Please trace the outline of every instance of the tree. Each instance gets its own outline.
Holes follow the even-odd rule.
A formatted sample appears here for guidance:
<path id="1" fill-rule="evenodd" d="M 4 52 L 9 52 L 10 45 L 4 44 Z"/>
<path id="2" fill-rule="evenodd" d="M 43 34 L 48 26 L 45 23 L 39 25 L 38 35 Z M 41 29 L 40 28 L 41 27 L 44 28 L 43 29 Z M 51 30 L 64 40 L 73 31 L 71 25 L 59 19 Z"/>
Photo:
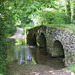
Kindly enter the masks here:
<path id="1" fill-rule="evenodd" d="M 14 21 L 13 15 L 9 9 L 9 6 L 7 2 L 9 1 L 5 0 L 0 0 L 0 75 L 2 74 L 6 75 L 6 70 L 7 72 L 6 65 L 7 67 L 6 63 L 7 65 L 6 56 L 6 51 L 8 46 L 6 45 L 8 45 L 7 38 L 9 35 L 9 34 L 13 34 L 15 30 L 14 23 L 15 25 L 15 19 Z"/>
<path id="2" fill-rule="evenodd" d="M 30 23 L 33 22 L 32 19 L 31 15 L 39 11 L 44 9 L 45 8 L 53 8 L 58 9 L 55 7 L 56 5 L 54 1 L 56 0 L 14 0 L 16 1 L 11 1 L 13 2 L 9 1 L 10 5 L 10 7 L 11 7 L 13 11 L 12 12 L 14 15 L 15 20 L 17 21 L 21 21 L 21 25 L 23 26 L 23 24 L 25 28 L 25 25 Z"/>

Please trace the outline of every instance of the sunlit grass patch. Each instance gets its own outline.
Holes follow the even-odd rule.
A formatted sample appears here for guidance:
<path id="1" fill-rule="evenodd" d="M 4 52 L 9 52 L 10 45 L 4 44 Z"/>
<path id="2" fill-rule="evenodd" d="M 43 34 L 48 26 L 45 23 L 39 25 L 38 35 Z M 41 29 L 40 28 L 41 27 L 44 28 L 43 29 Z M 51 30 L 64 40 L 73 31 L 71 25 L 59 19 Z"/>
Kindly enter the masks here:
<path id="1" fill-rule="evenodd" d="M 2 74 L 0 73 L 0 75 L 4 75 Z"/>

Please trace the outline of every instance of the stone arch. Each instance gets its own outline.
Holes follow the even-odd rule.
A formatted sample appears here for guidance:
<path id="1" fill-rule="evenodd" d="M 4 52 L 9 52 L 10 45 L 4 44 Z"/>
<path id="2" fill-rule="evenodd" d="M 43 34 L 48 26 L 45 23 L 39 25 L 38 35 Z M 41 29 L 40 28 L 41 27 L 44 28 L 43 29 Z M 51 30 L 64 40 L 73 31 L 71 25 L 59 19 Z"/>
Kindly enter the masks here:
<path id="1" fill-rule="evenodd" d="M 65 57 L 64 52 L 63 46 L 61 42 L 59 40 L 55 40 L 53 44 L 52 56 L 55 57 L 63 57 L 64 58 Z"/>
<path id="2" fill-rule="evenodd" d="M 46 38 L 44 34 L 45 33 L 41 33 L 39 37 L 39 47 L 45 47 L 46 49 Z"/>

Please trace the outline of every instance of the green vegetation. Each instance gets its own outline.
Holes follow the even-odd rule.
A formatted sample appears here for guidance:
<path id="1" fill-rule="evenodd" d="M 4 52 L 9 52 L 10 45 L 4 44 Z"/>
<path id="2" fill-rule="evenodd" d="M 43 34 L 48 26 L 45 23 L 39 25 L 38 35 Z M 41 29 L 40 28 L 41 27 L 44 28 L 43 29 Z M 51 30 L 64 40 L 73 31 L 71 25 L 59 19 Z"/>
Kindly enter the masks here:
<path id="1" fill-rule="evenodd" d="M 10 36 L 12 36 L 16 30 L 16 27 L 20 27 L 26 30 L 33 27 L 41 25 L 48 25 L 54 27 L 58 27 L 66 29 L 73 33 L 75 33 L 75 24 L 74 26 L 75 22 L 75 1 L 73 0 L 63 0 L 65 1 L 59 0 L 10 0 L 12 1 L 8 0 L 0 0 L 0 71 L 1 75 L 3 74 L 6 75 L 7 70 L 6 68 L 7 64 L 6 57 L 6 49 L 7 51 L 9 44 L 8 46 L 8 41 L 7 37 Z"/>
<path id="2" fill-rule="evenodd" d="M 74 72 L 75 74 L 75 65 L 73 64 L 72 64 L 68 67 L 66 67 L 72 71 L 70 72 Z"/>
<path id="3" fill-rule="evenodd" d="M 6 0 L 6 4 L 4 0 L 1 0 L 0 3 L 0 74 L 3 75 L 7 75 L 7 67 L 6 69 L 8 62 L 6 60 L 6 55 L 7 57 L 6 52 L 6 51 L 8 47 L 8 41 L 7 37 L 11 35 L 15 32 L 16 28 L 12 25 L 14 24 L 13 14 L 11 14 L 11 12 L 8 8 L 7 2 Z M 4 5 L 4 3 L 5 3 L 5 4 Z"/>
<path id="4" fill-rule="evenodd" d="M 42 10 L 44 11 L 40 11 L 34 14 L 35 15 L 33 19 L 34 21 L 34 19 L 38 20 L 36 22 L 37 25 L 42 25 L 55 24 L 65 24 L 66 22 L 66 18 L 65 13 L 60 11 L 54 10 Z M 56 13 L 55 14 L 55 12 L 56 12 Z M 36 17 L 37 17 L 38 18 L 36 18 Z"/>

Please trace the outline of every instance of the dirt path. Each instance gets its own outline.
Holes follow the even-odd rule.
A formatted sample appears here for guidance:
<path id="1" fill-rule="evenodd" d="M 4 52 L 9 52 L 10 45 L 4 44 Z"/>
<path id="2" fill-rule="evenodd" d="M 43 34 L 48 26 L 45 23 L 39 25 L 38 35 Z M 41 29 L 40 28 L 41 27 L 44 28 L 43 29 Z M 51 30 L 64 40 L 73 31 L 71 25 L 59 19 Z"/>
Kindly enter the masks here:
<path id="1" fill-rule="evenodd" d="M 10 74 L 8 75 L 75 75 L 73 74 L 68 70 L 66 69 L 55 70 L 52 68 L 48 66 L 42 65 L 21 65 L 15 64 L 11 63 L 13 64 L 9 64 L 9 68 L 10 72 L 9 70 Z"/>

